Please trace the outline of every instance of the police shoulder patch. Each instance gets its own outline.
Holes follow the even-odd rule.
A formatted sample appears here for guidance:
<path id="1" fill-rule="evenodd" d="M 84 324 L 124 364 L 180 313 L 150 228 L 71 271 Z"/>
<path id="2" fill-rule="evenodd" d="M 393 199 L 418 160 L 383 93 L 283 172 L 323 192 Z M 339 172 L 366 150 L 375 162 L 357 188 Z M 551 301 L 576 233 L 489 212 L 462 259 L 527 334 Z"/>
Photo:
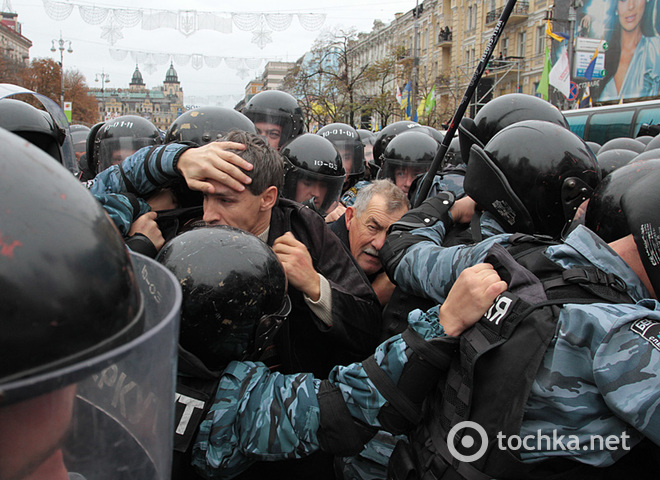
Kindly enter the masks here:
<path id="1" fill-rule="evenodd" d="M 643 318 L 638 320 L 631 324 L 630 330 L 638 334 L 647 341 L 655 348 L 660 351 L 660 321 Z"/>

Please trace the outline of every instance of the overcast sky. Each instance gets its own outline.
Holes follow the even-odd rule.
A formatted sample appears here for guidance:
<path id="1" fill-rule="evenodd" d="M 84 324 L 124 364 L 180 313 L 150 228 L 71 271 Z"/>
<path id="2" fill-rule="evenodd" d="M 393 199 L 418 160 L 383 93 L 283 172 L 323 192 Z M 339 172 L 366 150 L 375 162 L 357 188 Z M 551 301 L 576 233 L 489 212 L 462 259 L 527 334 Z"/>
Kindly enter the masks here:
<path id="1" fill-rule="evenodd" d="M 147 52 L 188 56 L 192 54 L 220 57 L 232 57 L 281 61 L 295 61 L 308 50 L 321 31 L 329 29 L 354 27 L 359 31 L 370 31 L 375 18 L 387 23 L 393 20 L 395 13 L 408 11 L 415 6 L 416 1 L 358 0 L 309 1 L 291 0 L 248 0 L 244 2 L 179 1 L 163 0 L 157 2 L 142 0 L 119 0 L 115 3 L 84 0 L 61 0 L 52 4 L 61 5 L 67 2 L 74 5 L 70 15 L 62 20 L 54 20 L 47 13 L 45 4 L 53 0 L 1 0 L 4 7 L 10 6 L 22 24 L 22 34 L 33 42 L 29 57 L 50 57 L 59 61 L 60 52 L 50 52 L 52 40 L 61 38 L 71 41 L 73 53 L 64 52 L 64 69 L 75 68 L 84 74 L 90 87 L 101 86 L 94 78 L 103 72 L 109 75 L 110 81 L 105 87 L 127 88 L 136 64 L 130 52 Z M 323 13 L 327 15 L 323 25 L 317 32 L 303 29 L 296 15 L 287 30 L 272 33 L 272 42 L 262 48 L 252 42 L 253 33 L 233 27 L 229 34 L 200 29 L 187 37 L 175 29 L 165 28 L 145 31 L 141 25 L 121 30 L 122 37 L 113 46 L 101 36 L 107 24 L 91 25 L 82 19 L 79 6 L 134 10 L 139 8 L 146 12 L 155 9 L 176 12 L 183 9 L 199 12 L 213 12 L 225 17 L 229 13 Z M 225 106 L 233 106 L 243 94 L 247 81 L 262 74 L 264 63 L 249 71 L 249 77 L 241 78 L 222 61 L 219 67 L 195 69 L 190 65 L 181 66 L 174 63 L 188 104 L 198 104 L 222 102 Z M 139 66 L 148 89 L 162 85 L 168 65 L 160 65 L 151 75 L 143 64 Z M 120 61 L 112 58 L 123 52 L 127 57 Z"/>

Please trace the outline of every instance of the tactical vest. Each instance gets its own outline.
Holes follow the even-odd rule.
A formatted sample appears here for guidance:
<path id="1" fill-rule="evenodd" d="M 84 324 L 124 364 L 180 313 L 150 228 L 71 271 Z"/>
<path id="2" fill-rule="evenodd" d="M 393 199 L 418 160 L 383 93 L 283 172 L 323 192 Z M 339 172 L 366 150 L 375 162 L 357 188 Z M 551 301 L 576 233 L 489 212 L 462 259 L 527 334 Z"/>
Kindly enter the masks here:
<path id="1" fill-rule="evenodd" d="M 507 437 L 520 434 L 525 406 L 535 377 L 549 344 L 555 333 L 560 307 L 564 304 L 615 303 L 634 303 L 626 293 L 626 286 L 620 278 L 592 267 L 561 268 L 542 254 L 552 240 L 526 235 L 512 235 L 510 247 L 506 249 L 498 244 L 493 246 L 485 261 L 494 265 L 500 276 L 509 286 L 480 321 L 461 335 L 459 353 L 453 358 L 446 380 L 438 384 L 436 391 L 424 404 L 423 420 L 409 437 L 410 445 L 399 443 L 391 458 L 387 478 L 396 479 L 470 480 L 552 478 L 617 478 L 613 471 L 620 471 L 623 461 L 640 469 L 639 463 L 630 461 L 634 457 L 635 449 L 610 468 L 598 469 L 566 459 L 550 459 L 535 463 L 523 463 L 517 455 L 497 448 L 497 436 L 499 431 Z M 453 427 L 464 421 L 477 422 L 486 432 L 486 442 L 462 442 L 467 429 L 456 429 L 448 436 Z M 458 461 L 450 450 L 463 456 L 466 461 Z M 481 457 L 475 454 L 482 449 Z"/>

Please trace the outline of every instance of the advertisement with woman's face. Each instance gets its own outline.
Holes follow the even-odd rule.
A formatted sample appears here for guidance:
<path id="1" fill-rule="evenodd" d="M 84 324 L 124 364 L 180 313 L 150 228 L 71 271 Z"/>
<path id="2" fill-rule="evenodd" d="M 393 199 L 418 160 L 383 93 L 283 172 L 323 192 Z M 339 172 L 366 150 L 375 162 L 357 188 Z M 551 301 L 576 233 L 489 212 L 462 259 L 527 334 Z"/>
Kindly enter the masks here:
<path id="1" fill-rule="evenodd" d="M 649 97 L 658 95 L 660 87 L 660 37 L 658 33 L 659 23 L 656 0 L 587 0 L 578 11 L 575 36 L 577 37 L 576 48 L 577 76 L 584 76 L 590 83 L 594 99 L 600 102 L 616 101 Z M 599 56 L 595 61 L 596 69 L 590 74 L 585 74 L 586 68 L 580 68 L 587 56 L 590 62 L 597 47 Z"/>

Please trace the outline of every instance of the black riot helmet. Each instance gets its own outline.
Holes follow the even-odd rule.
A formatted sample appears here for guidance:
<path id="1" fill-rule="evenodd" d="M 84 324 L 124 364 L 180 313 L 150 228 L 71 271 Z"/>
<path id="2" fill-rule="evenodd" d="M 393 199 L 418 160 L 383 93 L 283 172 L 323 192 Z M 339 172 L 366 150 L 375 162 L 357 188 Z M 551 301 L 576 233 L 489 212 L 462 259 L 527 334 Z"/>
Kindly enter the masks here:
<path id="1" fill-rule="evenodd" d="M 170 126 L 165 137 L 165 143 L 175 142 L 192 144 L 196 146 L 201 146 L 214 141 L 219 137 L 236 130 L 252 133 L 257 133 L 254 125 L 250 119 L 236 110 L 229 108 L 213 106 L 206 106 L 190 110 L 179 116 Z"/>
<path id="2" fill-rule="evenodd" d="M 5 130 L 0 129 L 0 141 L 2 145 L 0 185 L 3 203 L 0 213 L 2 251 L 0 262 L 0 405 L 8 398 L 33 396 L 64 385 L 65 373 L 51 376 L 53 372 L 86 362 L 132 339 L 142 332 L 143 304 L 128 252 L 119 233 L 100 205 L 69 171 L 53 163 L 51 158 L 37 148 Z M 25 378 L 39 378 L 16 390 L 11 385 L 20 384 Z"/>
<path id="3" fill-rule="evenodd" d="M 48 112 L 40 110 L 29 104 L 20 100 L 5 98 L 0 100 L 0 126 L 37 146 L 59 162 L 63 164 L 63 155 L 61 147 L 64 142 L 66 132 L 58 127 Z"/>
<path id="4" fill-rule="evenodd" d="M 642 153 L 645 149 L 647 145 L 636 139 L 631 138 L 627 137 L 619 137 L 610 140 L 603 144 L 599 150 L 599 154 L 603 153 L 610 150 L 628 150 L 632 151 L 636 153 Z"/>
<path id="5" fill-rule="evenodd" d="M 143 147 L 162 144 L 158 128 L 147 119 L 133 115 L 126 115 L 107 121 L 96 133 L 94 141 L 93 157 L 91 167 L 98 173 L 113 165 L 120 163 L 124 159 Z"/>
<path id="6" fill-rule="evenodd" d="M 583 140 L 566 128 L 549 122 L 532 120 L 517 123 L 506 128 L 494 136 L 484 148 L 473 145 L 464 183 L 465 192 L 479 205 L 493 215 L 507 232 L 536 233 L 559 238 L 564 228 L 571 223 L 577 209 L 590 195 L 600 180 L 600 170 L 595 157 Z"/>
<path id="7" fill-rule="evenodd" d="M 233 360 L 241 360 L 254 353 L 253 349 L 263 346 L 255 343 L 263 340 L 272 334 L 277 322 L 287 315 L 290 305 L 286 294 L 287 286 L 284 270 L 276 255 L 268 245 L 252 234 L 230 226 L 208 226 L 190 230 L 169 241 L 160 251 L 157 260 L 170 270 L 179 281 L 183 291 L 183 297 L 179 343 L 183 348 L 196 356 L 211 370 L 220 370 Z"/>
<path id="8" fill-rule="evenodd" d="M 639 155 L 635 151 L 620 149 L 611 149 L 598 153 L 596 156 L 598 162 L 601 169 L 601 177 L 605 177 L 617 169 L 627 164 Z"/>
<path id="9" fill-rule="evenodd" d="M 324 216 L 336 207 L 341 193 L 345 175 L 340 154 L 333 144 L 328 140 L 318 135 L 307 133 L 298 136 L 283 146 L 280 153 L 284 161 L 285 178 L 282 195 L 286 198 L 302 203 L 314 209 Z"/>
<path id="10" fill-rule="evenodd" d="M 403 132 L 422 127 L 421 125 L 416 122 L 406 120 L 398 121 L 386 126 L 379 132 L 377 132 L 375 142 L 374 140 L 373 154 L 375 166 L 379 168 L 382 166 L 382 156 L 388 143 L 397 135 Z"/>
<path id="11" fill-rule="evenodd" d="M 643 265 L 656 295 L 660 292 L 660 262 L 658 262 L 658 252 L 660 248 L 658 241 L 658 232 L 660 228 L 660 218 L 657 206 L 660 202 L 660 171 L 654 170 L 635 183 L 635 188 L 629 188 L 623 195 L 621 201 L 621 207 L 628 224 L 629 230 L 632 234 Z"/>
<path id="12" fill-rule="evenodd" d="M 476 144 L 483 148 L 495 134 L 508 126 L 521 121 L 530 120 L 544 120 L 568 128 L 568 124 L 564 116 L 558 109 L 548 102 L 535 96 L 517 93 L 502 95 L 492 100 L 479 110 L 474 119 L 464 117 L 458 127 L 462 158 L 469 159 L 471 145 Z"/>
<path id="13" fill-rule="evenodd" d="M 277 90 L 266 90 L 257 94 L 248 101 L 242 111 L 257 127 L 258 133 L 266 137 L 273 148 L 279 149 L 288 141 L 304 132 L 304 120 L 302 110 L 296 99 L 291 95 L 285 92 Z"/>
<path id="14" fill-rule="evenodd" d="M 382 161 L 382 168 L 377 178 L 384 179 L 389 179 L 407 195 L 414 179 L 428 170 L 440 146 L 434 138 L 420 129 L 412 129 L 412 130 L 396 135 L 387 145 L 381 157 Z"/>
<path id="15" fill-rule="evenodd" d="M 86 145 L 87 137 L 90 131 L 90 128 L 84 125 L 74 124 L 70 126 L 70 131 L 74 148 L 74 152 L 78 155 L 86 152 Z"/>
<path id="16" fill-rule="evenodd" d="M 354 128 L 347 124 L 341 123 L 332 123 L 321 128 L 317 133 L 331 142 L 340 153 L 342 160 L 342 164 L 346 173 L 345 190 L 353 186 L 358 181 L 364 177 L 365 172 L 364 151 L 364 147 L 358 133 Z"/>
<path id="17" fill-rule="evenodd" d="M 630 189 L 637 188 L 637 182 L 653 172 L 660 170 L 660 159 L 642 161 L 638 163 L 625 165 L 604 177 L 595 189 L 587 207 L 585 219 L 585 225 L 608 243 L 623 237 L 631 233 L 620 203 L 624 193 Z"/>
<path id="18" fill-rule="evenodd" d="M 452 165 L 457 166 L 465 163 L 462 158 L 461 154 L 460 145 L 460 141 L 458 137 L 454 137 L 451 141 L 447 150 L 445 154 L 444 161 L 444 165 Z"/>

